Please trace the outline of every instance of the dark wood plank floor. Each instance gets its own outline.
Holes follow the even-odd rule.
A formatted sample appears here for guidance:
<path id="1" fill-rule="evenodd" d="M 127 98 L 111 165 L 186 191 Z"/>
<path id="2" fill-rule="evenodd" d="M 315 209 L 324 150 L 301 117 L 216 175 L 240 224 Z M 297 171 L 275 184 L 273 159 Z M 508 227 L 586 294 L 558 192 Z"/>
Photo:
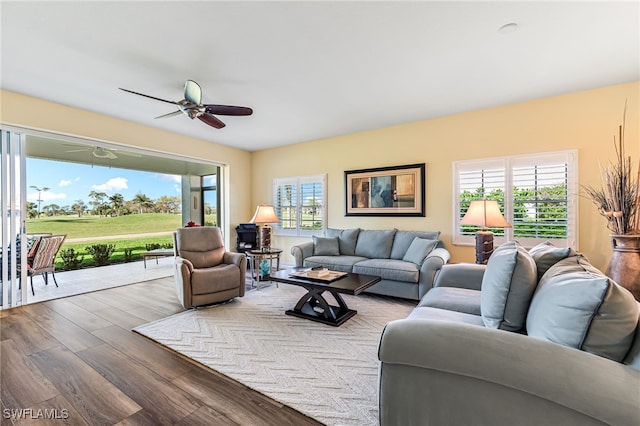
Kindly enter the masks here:
<path id="1" fill-rule="evenodd" d="M 147 425 L 315 425 L 321 424 L 224 376 L 190 361 L 131 331 L 133 327 L 182 311 L 173 290 L 173 278 L 165 278 L 16 308 L 0 312 L 0 424 Z M 48 421 L 46 417 L 58 417 Z"/>

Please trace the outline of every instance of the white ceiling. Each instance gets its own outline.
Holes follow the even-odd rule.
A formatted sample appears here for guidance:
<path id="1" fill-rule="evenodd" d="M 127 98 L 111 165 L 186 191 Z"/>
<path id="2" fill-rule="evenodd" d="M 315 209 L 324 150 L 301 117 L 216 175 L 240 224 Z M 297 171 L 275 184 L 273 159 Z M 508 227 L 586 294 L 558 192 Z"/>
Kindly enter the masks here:
<path id="1" fill-rule="evenodd" d="M 1 85 L 3 89 L 251 151 L 490 107 L 631 81 L 640 80 L 640 10 L 638 1 L 568 2 L 433 2 L 245 1 L 15 2 L 1 0 Z M 170 100 L 182 100 L 185 79 L 193 79 L 202 86 L 204 103 L 250 106 L 256 111 L 249 117 L 220 117 L 228 126 L 219 131 L 184 115 L 156 120 L 152 118 L 174 110 L 171 105 L 122 92 L 121 87 Z M 507 23 L 518 23 L 518 31 L 504 34 L 497 30 Z"/>

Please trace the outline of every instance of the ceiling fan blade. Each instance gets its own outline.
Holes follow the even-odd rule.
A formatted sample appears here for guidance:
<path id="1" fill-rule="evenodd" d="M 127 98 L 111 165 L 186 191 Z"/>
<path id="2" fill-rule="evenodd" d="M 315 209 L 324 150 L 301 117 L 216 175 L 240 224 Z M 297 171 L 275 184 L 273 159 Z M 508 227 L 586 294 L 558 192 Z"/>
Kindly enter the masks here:
<path id="1" fill-rule="evenodd" d="M 223 105 L 205 104 L 204 106 L 207 113 L 213 114 L 233 116 L 244 116 L 251 115 L 254 111 L 248 107 Z"/>
<path id="2" fill-rule="evenodd" d="M 159 98 L 144 94 L 129 90 L 128 89 L 120 88 L 120 90 L 141 96 L 160 101 L 173 104 L 175 105 L 179 105 L 179 103 L 174 101 L 170 101 Z"/>
<path id="3" fill-rule="evenodd" d="M 180 110 L 179 110 L 166 114 L 156 117 L 155 118 L 155 119 L 164 118 L 170 117 L 182 114 L 184 113 Z"/>
<path id="4" fill-rule="evenodd" d="M 191 80 L 187 80 L 185 84 L 184 91 L 184 98 L 188 101 L 200 105 L 201 103 L 202 92 L 201 88 L 195 81 Z"/>
<path id="5" fill-rule="evenodd" d="M 225 124 L 213 115 L 205 113 L 206 114 L 199 115 L 197 118 L 201 120 L 203 122 L 217 129 L 219 129 L 225 127 Z"/>
<path id="6" fill-rule="evenodd" d="M 118 154 L 116 155 L 122 155 L 139 158 L 142 158 L 142 155 L 137 153 L 130 152 L 118 150 L 116 150 L 114 151 Z"/>
<path id="7" fill-rule="evenodd" d="M 86 152 L 92 150 L 89 148 L 78 148 L 80 149 L 65 150 L 65 152 L 69 153 L 82 152 Z"/>

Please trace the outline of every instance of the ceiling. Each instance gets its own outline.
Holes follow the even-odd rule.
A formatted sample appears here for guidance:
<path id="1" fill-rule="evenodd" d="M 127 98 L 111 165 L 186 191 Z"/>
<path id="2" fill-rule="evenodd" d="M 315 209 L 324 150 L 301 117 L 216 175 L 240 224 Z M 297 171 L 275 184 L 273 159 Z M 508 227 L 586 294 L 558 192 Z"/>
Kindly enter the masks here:
<path id="1" fill-rule="evenodd" d="M 640 10 L 638 1 L 570 2 L 435 2 L 247 1 L 18 2 L 1 0 L 1 81 L 2 89 L 246 150 L 253 151 L 587 89 L 640 80 Z M 185 79 L 193 79 L 203 87 L 203 103 L 249 106 L 255 110 L 251 117 L 219 117 L 228 125 L 219 131 L 184 115 L 162 119 L 152 118 L 172 111 L 174 106 L 117 90 L 121 87 L 172 101 L 182 100 Z M 508 23 L 517 23 L 517 31 L 498 30 Z"/>

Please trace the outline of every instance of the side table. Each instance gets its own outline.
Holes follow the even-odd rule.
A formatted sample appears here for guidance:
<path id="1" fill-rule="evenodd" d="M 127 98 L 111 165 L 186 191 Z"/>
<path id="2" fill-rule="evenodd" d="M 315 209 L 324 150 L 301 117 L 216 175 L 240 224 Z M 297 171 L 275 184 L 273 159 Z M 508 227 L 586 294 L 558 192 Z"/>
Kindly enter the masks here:
<path id="1" fill-rule="evenodd" d="M 257 249 L 244 251 L 249 265 L 252 283 L 252 287 L 254 284 L 259 289 L 259 285 L 261 278 L 260 264 L 263 260 L 267 260 L 269 263 L 269 274 L 272 271 L 276 271 L 280 269 L 280 256 L 283 250 L 275 248 L 269 249 Z M 276 262 L 276 266 L 274 270 L 273 266 L 274 259 Z"/>

